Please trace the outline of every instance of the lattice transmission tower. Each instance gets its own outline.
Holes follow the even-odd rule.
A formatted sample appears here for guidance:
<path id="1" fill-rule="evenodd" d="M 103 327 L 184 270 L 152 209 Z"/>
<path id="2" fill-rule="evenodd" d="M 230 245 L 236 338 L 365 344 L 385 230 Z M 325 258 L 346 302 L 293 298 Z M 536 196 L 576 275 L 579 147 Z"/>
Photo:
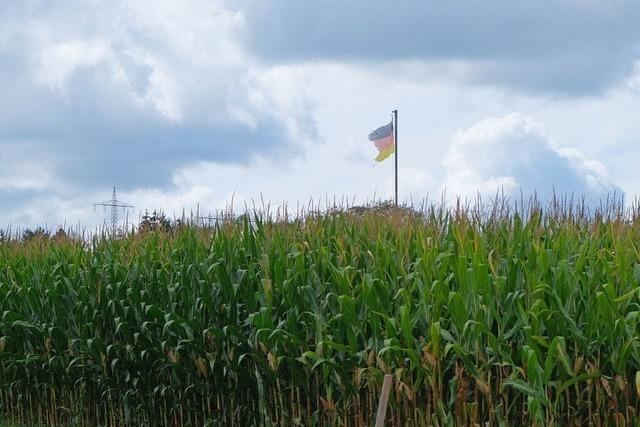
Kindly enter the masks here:
<path id="1" fill-rule="evenodd" d="M 113 187 L 112 199 L 110 200 L 94 204 L 94 209 L 101 205 L 106 211 L 107 208 L 111 208 L 111 231 L 115 236 L 117 229 L 119 220 L 118 213 L 120 208 L 124 213 L 128 209 L 133 209 L 134 206 L 123 202 L 117 199 L 116 186 Z"/>

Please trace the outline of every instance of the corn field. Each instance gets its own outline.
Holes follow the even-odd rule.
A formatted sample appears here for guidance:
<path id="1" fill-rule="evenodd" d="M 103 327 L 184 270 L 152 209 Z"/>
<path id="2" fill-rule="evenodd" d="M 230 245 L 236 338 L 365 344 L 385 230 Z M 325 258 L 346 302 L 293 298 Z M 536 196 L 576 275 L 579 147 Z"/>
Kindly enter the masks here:
<path id="1" fill-rule="evenodd" d="M 184 226 L 177 230 L 134 234 L 118 239 L 96 238 L 90 243 L 72 239 L 34 239 L 26 243 L 9 240 L 0 243 L 0 418 L 42 425 L 194 425 L 285 425 L 372 426 L 384 373 L 395 376 L 387 414 L 388 425 L 633 425 L 640 414 L 640 216 L 616 204 L 588 213 L 584 207 L 555 204 L 543 208 L 534 204 L 520 210 L 503 205 L 484 213 L 470 207 L 429 208 L 417 213 L 403 210 L 353 212 L 346 210 L 282 220 L 253 218 L 209 228 Z"/>

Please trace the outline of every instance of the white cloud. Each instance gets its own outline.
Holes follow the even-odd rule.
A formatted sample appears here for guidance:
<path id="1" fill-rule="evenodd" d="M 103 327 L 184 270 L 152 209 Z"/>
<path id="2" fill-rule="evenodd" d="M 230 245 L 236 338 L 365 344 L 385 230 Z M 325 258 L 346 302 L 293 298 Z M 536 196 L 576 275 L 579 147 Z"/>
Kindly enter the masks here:
<path id="1" fill-rule="evenodd" d="M 594 201 L 615 191 L 619 194 L 621 190 L 612 181 L 605 166 L 598 161 L 587 159 L 577 149 L 559 148 L 548 137 L 543 125 L 516 112 L 502 117 L 486 119 L 467 129 L 456 133 L 452 139 L 449 149 L 444 159 L 446 175 L 443 185 L 449 195 L 459 195 L 472 198 L 478 195 L 485 196 L 492 196 L 501 191 L 510 196 L 519 196 L 521 191 L 527 196 L 536 192 L 541 198 L 548 198 L 554 193 L 562 195 L 574 193 L 577 197 L 585 196 L 589 201 Z"/>
<path id="2" fill-rule="evenodd" d="M 640 60 L 639 60 L 634 63 L 634 68 L 633 72 L 627 81 L 627 85 L 630 89 L 635 90 L 640 90 Z"/>
<path id="3" fill-rule="evenodd" d="M 55 92 L 64 94 L 65 84 L 69 76 L 76 70 L 81 67 L 91 67 L 96 66 L 102 62 L 108 60 L 112 55 L 111 49 L 106 41 L 101 39 L 90 39 L 88 40 L 75 40 L 57 43 L 43 47 L 38 56 L 36 72 L 36 77 L 40 82 L 48 87 Z"/>
<path id="4" fill-rule="evenodd" d="M 17 141 L 13 142 L 0 144 L 0 191 L 12 192 L 21 191 L 42 191 L 50 188 L 54 179 L 54 174 L 52 169 L 52 165 L 38 149 L 37 145 L 22 141 Z"/>
<path id="5" fill-rule="evenodd" d="M 276 66 L 269 68 L 255 68 L 247 76 L 246 83 L 248 98 L 248 105 L 244 108 L 249 108 L 269 114 L 273 117 L 283 122 L 289 134 L 293 140 L 302 143 L 315 136 L 315 124 L 310 112 L 314 109 L 310 80 L 305 67 L 298 65 L 289 65 L 287 66 Z"/>
<path id="6" fill-rule="evenodd" d="M 116 2 L 107 8 L 81 2 L 67 7 L 68 17 L 62 18 L 53 11 L 47 11 L 12 29 L 28 41 L 35 57 L 32 61 L 36 79 L 59 95 L 64 96 L 74 72 L 84 69 L 90 72 L 105 71 L 104 75 L 123 87 L 133 99 L 150 105 L 169 121 L 179 122 L 186 119 L 206 122 L 213 117 L 220 119 L 227 103 L 232 105 L 245 99 L 238 82 L 251 70 L 251 61 L 236 38 L 243 25 L 242 14 L 222 8 L 217 1 L 190 0 L 185 2 L 159 1 L 150 8 L 148 3 L 130 2 Z M 87 26 L 86 15 L 92 17 L 93 26 Z M 145 72 L 140 82 L 140 68 Z M 61 28 L 59 20 L 67 20 Z M 208 102 L 210 108 L 202 108 Z"/>

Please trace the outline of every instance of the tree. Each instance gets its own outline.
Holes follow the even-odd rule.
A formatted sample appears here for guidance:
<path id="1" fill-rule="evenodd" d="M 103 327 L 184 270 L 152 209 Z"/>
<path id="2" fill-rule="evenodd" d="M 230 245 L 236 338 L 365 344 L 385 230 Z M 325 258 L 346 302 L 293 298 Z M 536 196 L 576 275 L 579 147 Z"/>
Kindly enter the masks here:
<path id="1" fill-rule="evenodd" d="M 158 211 L 154 210 L 152 214 L 148 214 L 150 213 L 146 209 L 144 214 L 139 225 L 138 230 L 141 233 L 160 230 L 163 231 L 168 232 L 172 230 L 172 226 L 171 222 L 165 215 L 162 211 Z"/>
<path id="2" fill-rule="evenodd" d="M 57 242 L 68 240 L 68 234 L 64 229 L 60 227 L 57 231 L 53 237 L 53 239 Z"/>
<path id="3" fill-rule="evenodd" d="M 34 239 L 45 240 L 49 239 L 50 233 L 43 228 L 39 226 L 34 230 L 28 228 L 23 231 L 22 236 L 22 241 L 26 242 Z"/>

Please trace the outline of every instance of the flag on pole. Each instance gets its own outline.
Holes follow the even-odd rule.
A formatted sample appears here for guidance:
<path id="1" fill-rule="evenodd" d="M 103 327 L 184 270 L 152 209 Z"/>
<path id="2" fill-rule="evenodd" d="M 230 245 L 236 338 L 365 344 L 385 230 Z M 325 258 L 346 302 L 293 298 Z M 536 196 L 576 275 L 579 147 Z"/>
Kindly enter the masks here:
<path id="1" fill-rule="evenodd" d="M 395 145 L 393 127 L 393 121 L 388 124 L 380 127 L 369 134 L 369 140 L 373 142 L 379 151 L 378 156 L 374 159 L 378 162 L 381 162 L 390 156 L 395 150 Z"/>

